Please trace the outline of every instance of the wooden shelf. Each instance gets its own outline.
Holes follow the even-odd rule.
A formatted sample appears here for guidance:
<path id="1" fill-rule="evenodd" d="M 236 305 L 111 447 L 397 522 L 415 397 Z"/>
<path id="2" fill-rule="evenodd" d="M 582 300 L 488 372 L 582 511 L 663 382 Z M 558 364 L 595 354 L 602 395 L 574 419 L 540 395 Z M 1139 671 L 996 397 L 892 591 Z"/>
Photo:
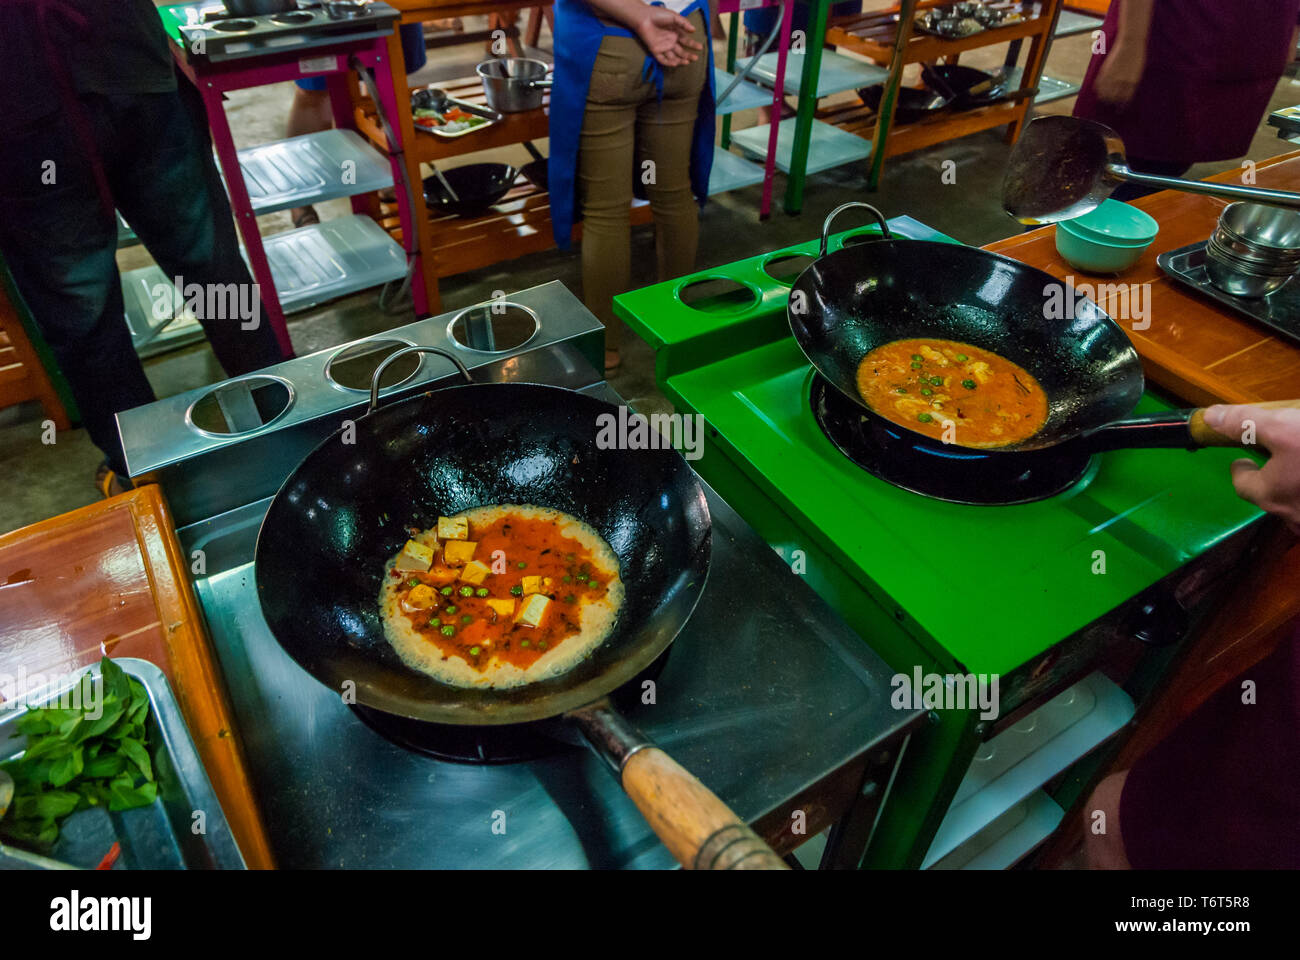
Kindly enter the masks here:
<path id="1" fill-rule="evenodd" d="M 484 267 L 531 253 L 552 249 L 555 245 L 552 230 L 549 194 L 521 177 L 507 195 L 487 213 L 471 219 L 429 210 L 429 218 L 433 242 L 426 254 L 426 266 L 431 276 L 441 278 Z M 401 229 L 396 204 L 382 205 L 380 223 L 396 240 L 401 241 Z M 650 222 L 652 213 L 646 201 L 634 200 L 631 211 L 631 221 L 634 225 Z M 575 240 L 581 236 L 581 222 L 575 228 Z"/>
<path id="2" fill-rule="evenodd" d="M 421 163 L 435 163 L 458 156 L 547 138 L 549 125 L 547 110 L 550 98 L 547 94 L 542 108 L 526 112 L 505 114 L 502 120 L 488 128 L 463 137 L 445 139 L 414 129 L 410 153 Z M 366 97 L 357 102 L 355 117 L 358 128 L 382 151 L 387 151 L 386 139 L 372 101 Z M 438 84 L 450 97 L 486 106 L 486 98 L 479 78 L 475 76 L 444 82 Z M 398 96 L 404 95 L 399 88 Z M 406 95 L 409 102 L 409 89 Z"/>
<path id="3" fill-rule="evenodd" d="M 1018 22 L 988 29 L 964 38 L 948 39 L 920 32 L 914 27 L 904 52 L 904 63 L 933 62 L 974 49 L 1022 39 L 1040 34 L 1048 27 L 1048 19 L 1044 16 L 1050 8 L 1045 4 L 1041 13 Z M 900 11 L 896 6 L 890 10 L 832 18 L 826 32 L 826 42 L 865 56 L 880 64 L 887 64 L 892 60 L 897 39 Z M 951 4 L 954 0 L 919 0 L 917 11 Z M 1010 9 L 1015 5 L 1008 0 L 985 4 L 993 8 Z"/>
<path id="4" fill-rule="evenodd" d="M 1018 115 L 1021 105 L 1018 101 L 1005 101 L 964 111 L 946 110 L 912 123 L 892 126 L 886 140 L 885 157 L 899 155 L 964 136 L 1012 123 Z M 839 128 L 867 139 L 874 139 L 879 115 L 865 104 L 848 104 L 818 111 L 817 118 L 834 124 Z"/>

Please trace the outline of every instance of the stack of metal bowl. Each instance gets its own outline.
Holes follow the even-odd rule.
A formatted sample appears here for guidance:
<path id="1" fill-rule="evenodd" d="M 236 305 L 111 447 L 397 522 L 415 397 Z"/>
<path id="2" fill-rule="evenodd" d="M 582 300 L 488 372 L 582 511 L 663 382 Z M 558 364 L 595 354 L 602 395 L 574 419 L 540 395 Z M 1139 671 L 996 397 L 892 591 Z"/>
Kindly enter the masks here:
<path id="1" fill-rule="evenodd" d="M 1300 269 L 1300 211 L 1258 203 L 1237 202 L 1226 207 L 1206 247 L 1206 270 L 1211 283 L 1224 292 L 1243 298 L 1261 298 L 1280 288 Z"/>

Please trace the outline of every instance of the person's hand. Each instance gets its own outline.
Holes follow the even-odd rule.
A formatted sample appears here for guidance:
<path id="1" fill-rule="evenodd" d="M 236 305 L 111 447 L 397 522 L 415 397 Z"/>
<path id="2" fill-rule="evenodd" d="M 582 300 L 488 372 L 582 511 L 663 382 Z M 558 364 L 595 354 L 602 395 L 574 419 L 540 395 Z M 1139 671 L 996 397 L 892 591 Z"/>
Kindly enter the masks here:
<path id="1" fill-rule="evenodd" d="M 1204 416 L 1206 424 L 1226 436 L 1237 438 L 1247 437 L 1247 420 L 1254 423 L 1254 441 L 1272 455 L 1262 467 L 1250 459 L 1237 459 L 1231 466 L 1232 483 L 1242 498 L 1283 519 L 1293 531 L 1300 533 L 1300 408 L 1264 408 L 1248 405 L 1215 405 L 1206 409 Z"/>
<path id="2" fill-rule="evenodd" d="M 1117 43 L 1103 61 L 1094 83 L 1094 92 L 1098 99 L 1118 107 L 1124 107 L 1134 98 L 1145 67 L 1145 50 L 1135 50 Z"/>
<path id="3" fill-rule="evenodd" d="M 695 32 L 693 25 L 684 17 L 663 7 L 647 6 L 645 14 L 636 22 L 635 33 L 652 56 L 665 67 L 681 66 L 695 61 L 703 47 L 698 41 L 690 39 L 687 35 Z"/>

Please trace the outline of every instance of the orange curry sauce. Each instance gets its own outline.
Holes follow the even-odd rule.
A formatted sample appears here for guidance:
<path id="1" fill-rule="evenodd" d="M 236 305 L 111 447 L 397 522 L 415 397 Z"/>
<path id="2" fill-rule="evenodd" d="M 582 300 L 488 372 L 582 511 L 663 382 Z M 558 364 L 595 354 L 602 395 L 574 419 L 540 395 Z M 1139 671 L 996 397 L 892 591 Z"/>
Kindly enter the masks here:
<path id="1" fill-rule="evenodd" d="M 400 604 L 418 582 L 434 587 L 438 594 L 435 608 L 403 613 L 429 642 L 437 646 L 444 656 L 457 655 L 482 672 L 494 656 L 523 670 L 568 638 L 580 633 L 581 604 L 604 595 L 613 572 L 598 568 L 590 553 L 579 541 L 560 533 L 560 522 L 506 515 L 488 524 L 470 524 L 469 540 L 478 542 L 473 557 L 495 570 L 475 588 L 458 579 L 461 565 L 447 566 L 444 555 L 445 541 L 440 541 L 432 568 L 426 573 L 393 570 L 389 575 L 406 583 L 398 593 Z M 539 626 L 532 628 L 490 608 L 488 600 L 513 600 L 516 613 L 524 599 L 524 577 L 549 577 L 550 581 L 540 592 L 552 599 Z M 450 637 L 443 632 L 447 626 L 454 631 Z"/>
<path id="2" fill-rule="evenodd" d="M 861 397 L 873 411 L 895 423 L 938 440 L 968 447 L 996 447 L 1021 441 L 1040 431 L 1047 418 L 1047 398 L 1041 386 L 1026 370 L 995 353 L 958 341 L 924 338 L 894 341 L 869 351 L 858 368 L 857 384 Z"/>

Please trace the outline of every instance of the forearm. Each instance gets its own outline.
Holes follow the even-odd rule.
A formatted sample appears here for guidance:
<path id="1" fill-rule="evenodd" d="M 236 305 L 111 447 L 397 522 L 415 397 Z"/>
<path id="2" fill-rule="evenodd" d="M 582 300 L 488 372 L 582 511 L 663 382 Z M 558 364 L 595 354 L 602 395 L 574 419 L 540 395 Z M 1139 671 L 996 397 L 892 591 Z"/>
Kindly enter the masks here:
<path id="1" fill-rule="evenodd" d="M 651 6 L 643 0 L 584 0 L 598 14 L 609 20 L 616 22 L 629 29 L 635 29 L 648 12 Z"/>
<path id="2" fill-rule="evenodd" d="M 1119 0 L 1120 6 L 1115 42 L 1115 46 L 1138 56 L 1145 55 L 1156 0 Z"/>

